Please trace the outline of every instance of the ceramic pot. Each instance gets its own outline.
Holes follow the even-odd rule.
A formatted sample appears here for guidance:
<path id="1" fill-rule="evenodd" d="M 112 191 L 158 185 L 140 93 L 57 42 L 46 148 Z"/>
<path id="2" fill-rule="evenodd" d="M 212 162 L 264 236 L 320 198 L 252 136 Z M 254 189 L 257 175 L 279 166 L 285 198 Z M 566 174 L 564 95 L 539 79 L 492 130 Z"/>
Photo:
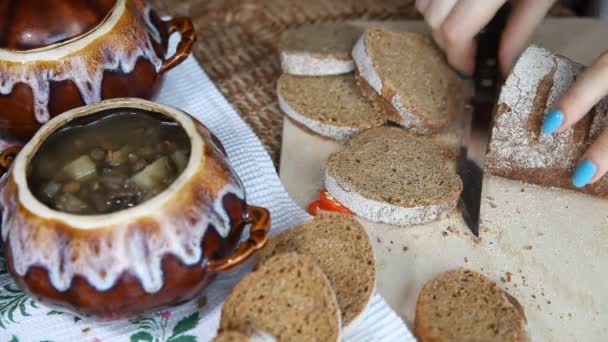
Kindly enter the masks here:
<path id="1" fill-rule="evenodd" d="M 7 0 L 0 3 L 0 86 L 0 139 L 26 142 L 39 127 L 52 117 L 70 109 L 112 98 L 123 97 L 152 98 L 158 89 L 164 73 L 187 58 L 196 38 L 191 21 L 186 18 L 176 18 L 163 22 L 143 0 L 104 0 L 92 1 L 70 0 Z M 181 37 L 176 54 L 166 57 L 169 36 L 176 31 Z"/>
<path id="2" fill-rule="evenodd" d="M 0 199 L 2 209 L 2 239 L 10 273 L 21 287 L 44 303 L 69 309 L 77 314 L 104 320 L 128 317 L 192 299 L 212 280 L 214 274 L 238 266 L 265 244 L 269 225 L 269 214 L 266 209 L 247 205 L 242 184 L 230 165 L 226 154 L 219 140 L 204 126 L 187 114 L 174 108 L 138 99 L 114 99 L 69 111 L 56 117 L 43 126 L 15 157 L 14 150 L 3 153 L 0 164 L 13 163 L 3 178 Z M 45 139 L 68 123 L 81 124 L 122 110 L 143 111 L 175 120 L 185 131 L 190 139 L 191 151 L 187 167 L 167 189 L 147 201 L 128 209 L 101 215 L 77 215 L 53 210 L 38 200 L 29 189 L 27 182 L 28 165 Z M 243 230 L 250 225 L 250 238 L 237 247 Z"/>

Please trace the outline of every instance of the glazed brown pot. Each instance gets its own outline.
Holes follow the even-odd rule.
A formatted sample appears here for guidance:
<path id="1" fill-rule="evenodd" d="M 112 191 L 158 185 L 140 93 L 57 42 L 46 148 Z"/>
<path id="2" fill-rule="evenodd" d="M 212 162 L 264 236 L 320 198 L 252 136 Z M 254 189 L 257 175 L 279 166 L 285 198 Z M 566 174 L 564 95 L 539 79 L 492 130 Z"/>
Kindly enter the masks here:
<path id="1" fill-rule="evenodd" d="M 187 58 L 196 38 L 191 21 L 186 18 L 177 18 L 163 22 L 143 0 L 99 0 L 93 1 L 71 0 L 6 0 L 0 2 L 0 111 L 0 139 L 26 142 L 39 127 L 52 117 L 70 109 L 112 98 L 123 97 L 152 98 L 157 91 L 164 73 Z M 181 35 L 176 53 L 169 57 L 165 56 L 170 35 L 175 32 Z"/>
<path id="2" fill-rule="evenodd" d="M 173 108 L 138 99 L 115 99 L 72 110 L 56 117 L 43 126 L 15 157 L 0 189 L 0 204 L 3 208 L 2 221 L 2 235 L 9 271 L 20 286 L 43 302 L 71 310 L 79 315 L 92 316 L 103 320 L 123 318 L 191 299 L 201 291 L 216 273 L 239 265 L 265 244 L 269 225 L 269 214 L 267 210 L 246 204 L 243 186 L 231 167 L 221 144 L 208 129 L 185 113 Z M 53 210 L 38 200 L 29 189 L 26 175 L 29 163 L 47 137 L 68 123 L 80 124 L 85 120 L 97 119 L 122 109 L 152 113 L 173 119 L 182 127 L 190 138 L 191 150 L 189 162 L 182 174 L 165 190 L 151 199 L 132 208 L 101 215 L 76 215 Z M 243 230 L 250 225 L 250 238 L 237 247 Z M 12 161 L 6 152 L 0 162 Z"/>

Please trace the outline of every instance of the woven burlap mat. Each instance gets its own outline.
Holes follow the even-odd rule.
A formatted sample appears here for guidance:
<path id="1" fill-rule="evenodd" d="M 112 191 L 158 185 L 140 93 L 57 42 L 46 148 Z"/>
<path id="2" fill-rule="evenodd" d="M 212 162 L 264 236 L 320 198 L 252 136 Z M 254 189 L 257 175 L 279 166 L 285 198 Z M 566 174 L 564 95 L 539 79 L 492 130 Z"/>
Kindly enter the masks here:
<path id="1" fill-rule="evenodd" d="M 228 0 L 151 0 L 152 5 L 162 14 L 189 16 L 193 19 L 199 39 L 193 52 L 210 77 L 259 137 L 267 149 L 276 165 L 279 161 L 282 126 L 282 116 L 277 104 L 275 90 L 276 81 L 281 72 L 278 58 L 277 47 L 278 38 L 285 29 L 295 27 L 307 23 L 351 20 L 356 19 L 409 19 L 420 18 L 414 7 L 414 0 Z M 557 7 L 552 11 L 552 15 L 572 15 L 569 11 Z"/>

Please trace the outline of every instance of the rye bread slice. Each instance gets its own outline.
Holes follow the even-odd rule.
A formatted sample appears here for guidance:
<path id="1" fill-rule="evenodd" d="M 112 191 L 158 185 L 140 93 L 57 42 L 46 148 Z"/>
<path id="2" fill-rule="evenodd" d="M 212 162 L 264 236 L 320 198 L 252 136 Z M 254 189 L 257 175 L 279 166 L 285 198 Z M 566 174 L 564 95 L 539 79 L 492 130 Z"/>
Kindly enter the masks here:
<path id="1" fill-rule="evenodd" d="M 424 285 L 419 295 L 416 307 L 415 334 L 419 341 L 423 342 L 428 341 L 439 342 L 446 341 L 487 341 L 506 342 L 527 341 L 526 320 L 522 306 L 510 295 L 501 289 L 498 285 L 481 274 L 469 270 L 455 269 L 441 274 Z"/>
<path id="2" fill-rule="evenodd" d="M 280 341 L 338 341 L 340 335 L 341 321 L 340 313 L 335 294 L 328 279 L 323 272 L 310 257 L 292 253 L 285 253 L 271 258 L 259 269 L 245 276 L 235 287 L 227 298 L 222 308 L 220 331 L 253 329 L 266 332 Z"/>
<path id="3" fill-rule="evenodd" d="M 371 221 L 399 225 L 423 224 L 437 219 L 455 207 L 463 187 L 462 182 L 456 173 L 448 167 L 448 162 L 442 153 L 441 149 L 428 139 L 410 134 L 402 129 L 394 127 L 380 127 L 370 129 L 354 136 L 348 141 L 344 149 L 329 156 L 326 162 L 325 185 L 330 194 L 355 213 Z"/>
<path id="4" fill-rule="evenodd" d="M 430 38 L 419 33 L 409 32 L 395 32 L 379 27 L 369 29 L 363 34 L 354 47 L 353 56 L 360 79 L 361 90 L 373 102 L 377 109 L 383 111 L 389 119 L 419 134 L 434 134 L 447 126 L 452 116 L 459 113 L 463 105 L 463 82 L 448 65 L 443 55 Z"/>
<path id="5" fill-rule="evenodd" d="M 297 75 L 317 76 L 343 74 L 349 73 L 355 70 L 351 55 L 352 48 L 363 32 L 362 28 L 345 23 L 326 23 L 306 25 L 286 31 L 281 37 L 279 44 L 282 70 L 286 73 Z"/>
<path id="6" fill-rule="evenodd" d="M 314 219 L 284 232 L 278 235 L 269 241 L 262 251 L 258 252 L 257 265 L 261 265 L 274 255 L 289 252 L 295 252 L 312 257 L 329 279 L 334 289 L 342 315 L 343 328 L 348 329 L 361 315 L 366 308 L 374 292 L 376 276 L 375 259 L 371 243 L 363 226 L 351 215 L 329 212 L 320 212 Z"/>
<path id="7" fill-rule="evenodd" d="M 580 189 L 573 186 L 570 181 L 572 171 L 586 150 L 608 123 L 608 98 L 601 101 L 580 121 L 572 128 L 558 134 L 544 135 L 540 132 L 544 117 L 552 109 L 555 102 L 564 91 L 568 89 L 582 70 L 583 66 L 564 57 L 555 54 L 539 46 L 531 46 L 522 55 L 504 84 L 500 94 L 485 166 L 486 172 L 494 175 L 550 187 L 560 187 L 608 198 L 608 177 L 604 177 L 595 183 Z"/>
<path id="8" fill-rule="evenodd" d="M 278 80 L 277 88 L 278 100 L 281 110 L 292 119 L 318 134 L 341 141 L 345 140 L 351 135 L 364 129 L 379 126 L 385 122 L 383 114 L 374 109 L 369 101 L 362 96 L 357 86 L 353 74 L 321 77 L 296 76 L 284 74 Z"/>

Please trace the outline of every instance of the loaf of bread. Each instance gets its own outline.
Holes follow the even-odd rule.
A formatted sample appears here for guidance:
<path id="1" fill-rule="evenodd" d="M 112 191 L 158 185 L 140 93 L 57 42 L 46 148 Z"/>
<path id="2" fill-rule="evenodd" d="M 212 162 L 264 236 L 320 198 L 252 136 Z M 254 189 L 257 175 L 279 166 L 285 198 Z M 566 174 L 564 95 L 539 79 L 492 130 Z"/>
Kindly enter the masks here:
<path id="1" fill-rule="evenodd" d="M 541 128 L 545 115 L 553 109 L 553 105 L 559 97 L 575 81 L 577 74 L 583 69 L 581 65 L 566 58 L 555 54 L 541 47 L 533 45 L 527 49 L 518 61 L 503 87 L 500 94 L 485 166 L 486 173 L 549 187 L 559 187 L 583 192 L 608 198 L 608 178 L 604 177 L 593 184 L 580 189 L 573 186 L 570 181 L 572 171 L 586 150 L 608 122 L 608 100 L 603 100 L 593 108 L 589 114 L 573 127 L 561 133 L 546 135 L 541 134 Z"/>
<path id="2" fill-rule="evenodd" d="M 516 299 L 503 290 L 495 283 L 479 273 L 462 269 L 458 269 L 443 273 L 424 285 L 419 295 L 416 307 L 415 332 L 418 341 L 425 342 L 476 341 L 511 342 L 518 342 L 527 341 L 526 320 L 523 309 Z"/>
<path id="3" fill-rule="evenodd" d="M 355 67 L 350 53 L 356 41 L 363 32 L 362 28 L 346 23 L 327 23 L 306 25 L 286 31 L 282 36 L 279 45 L 281 64 L 284 73 L 299 75 L 315 76 L 344 74 L 352 72 Z"/>
<path id="4" fill-rule="evenodd" d="M 374 255 L 371 243 L 363 226 L 351 215 L 329 212 L 321 212 L 313 219 L 301 225 L 288 230 L 271 239 L 259 254 L 257 259 L 258 265 L 262 265 L 274 255 L 289 252 L 295 252 L 312 257 L 329 279 L 334 289 L 342 315 L 343 329 L 351 327 L 364 311 L 372 297 L 375 286 L 376 267 Z"/>
<path id="5" fill-rule="evenodd" d="M 355 213 L 371 221 L 399 225 L 424 224 L 439 218 L 453 209 L 456 205 L 463 186 L 461 180 L 455 172 L 448 167 L 448 162 L 440 148 L 427 138 L 415 136 L 402 129 L 394 127 L 381 127 L 369 129 L 350 138 L 344 149 L 329 156 L 326 162 L 325 186 L 329 193 L 345 206 Z"/>
<path id="6" fill-rule="evenodd" d="M 371 99 L 377 109 L 385 113 L 389 119 L 418 134 L 433 134 L 439 132 L 448 125 L 453 115 L 460 114 L 463 106 L 463 82 L 447 64 L 443 55 L 430 38 L 418 33 L 408 32 L 393 32 L 383 28 L 377 27 L 368 29 L 356 43 L 353 54 L 362 93 Z"/>

